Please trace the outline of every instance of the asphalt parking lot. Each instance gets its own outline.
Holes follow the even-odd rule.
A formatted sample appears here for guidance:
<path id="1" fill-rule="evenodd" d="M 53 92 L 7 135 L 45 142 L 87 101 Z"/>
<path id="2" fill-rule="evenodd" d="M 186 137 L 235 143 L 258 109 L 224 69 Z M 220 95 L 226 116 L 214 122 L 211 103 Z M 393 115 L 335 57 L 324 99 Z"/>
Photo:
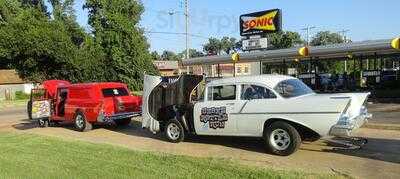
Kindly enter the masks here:
<path id="1" fill-rule="evenodd" d="M 140 118 L 136 118 L 128 127 L 117 128 L 108 126 L 97 126 L 93 131 L 82 133 L 74 131 L 72 127 L 68 125 L 64 125 L 59 127 L 43 128 L 37 128 L 36 123 L 26 119 L 25 107 L 18 107 L 16 108 L 10 108 L 0 111 L 0 131 L 6 131 L 37 134 L 62 138 L 66 140 L 80 140 L 97 143 L 104 143 L 121 146 L 135 150 L 159 152 L 182 155 L 188 155 L 198 157 L 213 157 L 230 159 L 248 165 L 255 165 L 263 167 L 270 167 L 279 169 L 296 170 L 301 170 L 311 172 L 339 173 L 352 176 L 358 178 L 400 178 L 400 130 L 388 130 L 363 128 L 358 131 L 356 135 L 360 137 L 366 137 L 370 141 L 362 149 L 356 150 L 350 150 L 344 149 L 327 141 L 322 140 L 311 143 L 304 143 L 298 152 L 288 157 L 281 157 L 272 155 L 265 153 L 261 140 L 252 138 L 216 137 L 191 137 L 184 142 L 177 144 L 166 142 L 161 134 L 154 135 L 146 130 L 141 129 Z M 369 110 L 374 114 L 374 118 L 371 123 L 380 123 L 397 125 L 399 120 L 400 105 L 372 105 Z"/>

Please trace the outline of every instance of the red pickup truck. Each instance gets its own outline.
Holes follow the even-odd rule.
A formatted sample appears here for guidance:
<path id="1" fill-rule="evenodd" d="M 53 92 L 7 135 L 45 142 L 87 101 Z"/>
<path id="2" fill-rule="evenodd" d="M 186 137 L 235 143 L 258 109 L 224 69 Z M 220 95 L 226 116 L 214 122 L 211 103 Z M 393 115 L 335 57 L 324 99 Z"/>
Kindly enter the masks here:
<path id="1" fill-rule="evenodd" d="M 63 122 L 67 122 L 74 123 L 75 127 L 78 131 L 86 131 L 92 129 L 92 124 L 106 124 L 127 125 L 131 122 L 131 118 L 138 115 L 141 115 L 141 110 L 142 100 L 140 96 L 136 96 L 130 95 L 127 85 L 120 83 L 111 82 L 95 83 L 72 84 L 66 81 L 57 80 L 44 81 L 40 88 L 33 89 L 31 95 L 31 99 L 28 103 L 28 113 L 29 117 L 38 121 L 40 127 L 46 127 L 52 124 Z"/>

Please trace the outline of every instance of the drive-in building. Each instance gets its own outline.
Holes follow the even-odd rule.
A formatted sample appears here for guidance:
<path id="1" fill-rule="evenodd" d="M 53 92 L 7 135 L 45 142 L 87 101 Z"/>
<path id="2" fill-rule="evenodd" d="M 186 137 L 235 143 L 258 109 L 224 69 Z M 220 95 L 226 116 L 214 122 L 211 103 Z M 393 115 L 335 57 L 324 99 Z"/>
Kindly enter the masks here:
<path id="1" fill-rule="evenodd" d="M 378 88 L 386 86 L 400 87 L 399 69 L 400 65 L 400 37 L 395 39 L 373 40 L 369 41 L 346 43 L 324 46 L 298 47 L 286 49 L 245 52 L 239 53 L 240 59 L 234 66 L 244 63 L 252 63 L 258 64 L 259 68 L 251 68 L 249 75 L 253 74 L 272 74 L 270 73 L 285 74 L 295 76 L 301 79 L 314 89 L 323 90 L 324 79 L 329 78 L 336 75 L 337 81 L 346 80 L 341 86 L 346 86 L 346 89 L 353 90 L 357 88 Z M 221 66 L 221 64 L 233 64 L 232 55 L 222 55 L 220 56 L 209 56 L 189 59 L 182 62 L 183 66 L 201 65 L 205 69 L 210 68 L 210 66 Z M 342 69 L 334 74 L 327 69 L 323 69 L 321 63 L 328 63 L 330 62 L 340 62 Z M 217 72 L 220 70 L 213 70 L 209 71 L 205 70 L 203 72 L 208 76 L 225 76 Z M 232 69 L 232 74 L 236 73 Z"/>

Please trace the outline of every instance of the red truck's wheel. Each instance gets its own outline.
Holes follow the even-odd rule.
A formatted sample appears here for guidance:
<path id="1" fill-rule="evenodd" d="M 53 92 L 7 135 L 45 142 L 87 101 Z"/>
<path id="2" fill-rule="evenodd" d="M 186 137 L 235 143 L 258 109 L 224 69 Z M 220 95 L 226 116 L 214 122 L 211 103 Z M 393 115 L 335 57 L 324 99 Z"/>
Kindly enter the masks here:
<path id="1" fill-rule="evenodd" d="M 88 131 L 92 129 L 92 124 L 88 122 L 87 121 L 85 117 L 82 112 L 78 111 L 75 116 L 75 122 L 74 120 L 75 127 L 78 131 L 82 132 L 84 131 Z"/>

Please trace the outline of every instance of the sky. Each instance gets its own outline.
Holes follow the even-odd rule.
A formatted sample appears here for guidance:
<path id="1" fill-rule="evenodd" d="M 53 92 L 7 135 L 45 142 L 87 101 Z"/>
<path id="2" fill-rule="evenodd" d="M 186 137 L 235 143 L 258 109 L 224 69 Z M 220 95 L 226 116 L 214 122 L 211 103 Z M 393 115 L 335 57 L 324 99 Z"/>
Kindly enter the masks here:
<path id="1" fill-rule="evenodd" d="M 234 37 L 240 40 L 239 29 L 239 16 L 242 14 L 277 8 L 282 10 L 283 30 L 295 31 L 300 33 L 305 40 L 305 31 L 300 30 L 308 26 L 313 26 L 317 27 L 310 32 L 313 36 L 316 32 L 328 30 L 333 32 L 337 32 L 343 30 L 350 30 L 345 35 L 353 41 L 358 41 L 384 39 L 394 38 L 400 36 L 400 9 L 400 0 L 332 0 L 328 1 L 318 0 L 213 0 L 189 0 L 189 5 L 190 29 L 189 33 L 193 35 L 190 39 L 189 47 L 201 50 L 208 37 L 215 37 L 220 38 L 224 36 Z M 149 32 L 160 32 L 185 33 L 184 0 L 142 0 L 145 10 L 140 25 L 144 29 Z M 155 50 L 160 52 L 164 50 L 179 52 L 185 49 L 185 35 L 150 33 L 146 33 L 152 51 Z M 87 24 L 87 12 L 81 8 L 85 0 L 76 0 L 75 5 L 78 22 L 87 29 L 89 28 Z"/>

